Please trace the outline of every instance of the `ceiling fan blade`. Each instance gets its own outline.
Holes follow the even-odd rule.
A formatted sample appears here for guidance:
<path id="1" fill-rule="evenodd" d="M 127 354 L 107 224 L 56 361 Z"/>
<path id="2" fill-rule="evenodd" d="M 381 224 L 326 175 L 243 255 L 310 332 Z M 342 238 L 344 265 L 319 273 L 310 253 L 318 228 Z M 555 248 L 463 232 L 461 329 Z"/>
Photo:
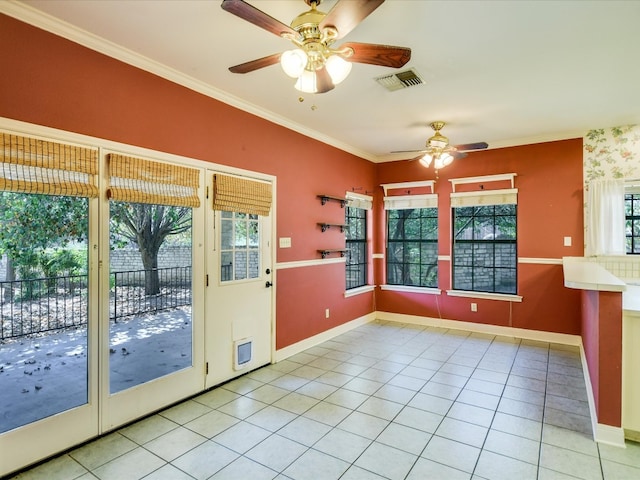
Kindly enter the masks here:
<path id="1" fill-rule="evenodd" d="M 401 151 L 394 151 L 388 152 L 392 154 L 401 153 L 419 153 L 423 154 L 426 153 L 426 150 L 405 150 Z"/>
<path id="2" fill-rule="evenodd" d="M 281 36 L 286 33 L 297 37 L 297 32 L 287 25 L 277 20 L 242 0 L 223 0 L 221 7 L 226 11 L 235 15 L 278 36 Z"/>
<path id="3" fill-rule="evenodd" d="M 338 31 L 337 38 L 343 38 L 351 31 L 363 20 L 382 4 L 386 0 L 339 0 L 320 23 L 319 26 L 321 30 L 327 27 L 333 27 Z"/>
<path id="4" fill-rule="evenodd" d="M 230 67 L 229 70 L 233 73 L 237 73 L 242 74 L 247 73 L 278 63 L 280 60 L 281 53 L 277 53 L 264 57 L 237 65 Z"/>
<path id="5" fill-rule="evenodd" d="M 347 61 L 361 63 L 399 68 L 406 64 L 411 58 L 411 48 L 393 46 L 353 42 L 348 42 L 341 45 L 339 49 L 348 48 L 353 49 L 353 55 L 344 57 Z"/>
<path id="6" fill-rule="evenodd" d="M 488 148 L 488 144 L 485 142 L 476 142 L 478 143 L 473 143 L 460 145 L 456 145 L 454 148 L 459 151 L 465 151 L 480 150 Z"/>
<path id="7" fill-rule="evenodd" d="M 463 152 L 457 151 L 456 152 L 452 152 L 451 154 L 456 160 L 464 158 L 468 156 L 468 154 Z"/>
<path id="8" fill-rule="evenodd" d="M 335 86 L 327 70 L 324 67 L 315 71 L 316 75 L 316 85 L 317 93 L 325 93 L 333 89 Z"/>

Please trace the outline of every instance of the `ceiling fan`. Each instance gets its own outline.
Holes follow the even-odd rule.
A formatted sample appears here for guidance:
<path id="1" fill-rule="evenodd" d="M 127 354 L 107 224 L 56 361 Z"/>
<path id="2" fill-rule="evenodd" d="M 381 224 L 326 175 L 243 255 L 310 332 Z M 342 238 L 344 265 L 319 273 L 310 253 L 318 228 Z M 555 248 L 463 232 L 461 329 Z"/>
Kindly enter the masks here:
<path id="1" fill-rule="evenodd" d="M 322 0 L 304 0 L 311 9 L 299 15 L 287 26 L 243 0 L 224 0 L 221 5 L 224 10 L 276 35 L 289 40 L 295 45 L 295 49 L 271 55 L 230 67 L 232 73 L 248 73 L 280 62 L 286 74 L 297 79 L 295 88 L 306 93 L 325 93 L 346 78 L 350 71 L 352 63 L 361 63 L 399 68 L 407 63 L 411 56 L 410 48 L 375 44 L 351 42 L 344 43 L 336 48 L 331 47 L 334 42 L 344 37 L 377 8 L 382 4 L 385 0 L 339 0 L 329 12 L 325 13 L 317 9 Z"/>
<path id="2" fill-rule="evenodd" d="M 443 136 L 440 132 L 445 125 L 443 121 L 430 122 L 430 126 L 436 133 L 428 139 L 424 150 L 396 151 L 390 153 L 400 153 L 419 152 L 419 155 L 408 160 L 419 160 L 423 166 L 428 167 L 434 161 L 434 168 L 437 170 L 450 164 L 453 160 L 466 157 L 468 151 L 481 150 L 488 148 L 487 142 L 480 142 L 451 146 L 447 137 Z"/>

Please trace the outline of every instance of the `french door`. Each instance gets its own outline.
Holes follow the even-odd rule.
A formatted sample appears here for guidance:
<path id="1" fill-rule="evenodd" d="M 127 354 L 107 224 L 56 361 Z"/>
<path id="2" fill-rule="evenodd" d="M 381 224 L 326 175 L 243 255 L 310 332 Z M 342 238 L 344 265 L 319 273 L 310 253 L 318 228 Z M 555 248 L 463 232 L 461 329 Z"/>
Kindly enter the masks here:
<path id="1" fill-rule="evenodd" d="M 188 167 L 197 173 L 199 187 L 194 190 L 199 200 L 196 206 L 175 208 L 159 203 L 120 200 L 95 193 L 70 197 L 24 194 L 27 200 L 48 206 L 35 208 L 37 216 L 22 215 L 23 231 L 41 229 L 42 244 L 38 274 L 25 270 L 18 273 L 17 280 L 0 279 L 3 298 L 0 337 L 0 477 L 114 429 L 126 423 L 270 362 L 274 347 L 274 280 L 272 261 L 272 216 L 212 209 L 210 198 L 205 198 L 205 185 L 211 185 L 214 171 Z M 170 234 L 157 236 L 161 244 L 155 251 L 133 232 L 160 226 L 163 218 L 175 227 Z M 10 202 L 10 193 L 0 192 L 0 215 Z M 101 151 L 99 172 L 114 171 Z M 65 225 L 80 225 L 79 231 L 65 232 Z M 35 247 L 35 240 L 27 236 L 22 244 Z M 56 275 L 46 270 L 56 264 L 60 270 Z M 137 229 L 122 230 L 127 225 L 137 224 Z M 149 177 L 144 178 L 143 189 L 149 187 Z M 62 324 L 51 321 L 59 313 Z M 15 222 L 15 215 L 0 218 Z M 29 204 L 23 198 L 15 204 Z M 63 246 L 64 255 L 55 253 Z M 44 253 L 53 257 L 45 262 Z M 8 232 L 9 224 L 0 226 Z"/>
<path id="2" fill-rule="evenodd" d="M 5 214 L 10 209 L 11 223 L 0 226 L 6 232 L 12 229 L 15 240 L 21 236 L 19 248 L 13 251 L 14 258 L 8 255 L 4 261 L 14 263 L 16 274 L 5 274 L 2 283 L 2 338 L 0 348 L 0 476 L 97 435 L 99 406 L 97 347 L 98 315 L 97 286 L 98 280 L 97 220 L 98 199 L 0 192 L 0 203 Z M 65 242 L 65 221 L 76 224 L 75 242 Z M 40 217 L 48 213 L 59 218 L 47 220 Z"/>
<path id="3" fill-rule="evenodd" d="M 200 391 L 204 388 L 204 308 L 202 300 L 204 271 L 202 259 L 204 255 L 203 243 L 195 240 L 203 236 L 202 206 L 195 208 L 121 202 L 109 202 L 109 270 L 103 261 L 102 281 L 109 286 L 108 314 L 106 302 L 102 304 L 103 317 L 110 319 L 102 322 L 101 351 L 102 430 L 106 431 Z M 156 252 L 147 252 L 153 247 L 154 235 L 160 237 L 162 228 L 174 232 Z M 137 233 L 137 242 L 133 247 L 122 240 L 132 237 L 131 224 Z M 155 253 L 150 269 L 144 254 Z M 142 234 L 152 237 L 145 240 L 141 238 Z M 123 225 L 129 226 L 129 230 L 122 231 Z"/>

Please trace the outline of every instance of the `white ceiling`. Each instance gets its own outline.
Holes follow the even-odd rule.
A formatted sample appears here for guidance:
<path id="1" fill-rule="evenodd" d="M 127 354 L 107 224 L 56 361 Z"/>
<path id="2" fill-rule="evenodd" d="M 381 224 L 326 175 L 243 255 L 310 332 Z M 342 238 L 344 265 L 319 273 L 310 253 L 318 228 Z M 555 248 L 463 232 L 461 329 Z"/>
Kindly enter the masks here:
<path id="1" fill-rule="evenodd" d="M 412 59 L 401 69 L 414 68 L 426 83 L 390 93 L 373 80 L 396 69 L 355 63 L 348 79 L 328 93 L 316 95 L 301 94 L 293 88 L 293 81 L 276 65 L 243 75 L 233 74 L 226 69 L 234 65 L 292 48 L 289 42 L 221 10 L 221 0 L 28 0 L 23 2 L 3 1 L 0 10 L 185 85 L 375 162 L 408 158 L 404 155 L 388 155 L 391 151 L 421 149 L 432 132 L 427 124 L 438 119 L 448 123 L 443 132 L 453 144 L 487 141 L 491 148 L 582 136 L 588 129 L 640 123 L 640 1 L 505 1 L 387 0 L 343 40 L 404 46 L 412 49 Z M 249 0 L 254 6 L 286 24 L 309 7 L 301 0 Z M 319 10 L 328 11 L 337 0 L 324 0 Z"/>

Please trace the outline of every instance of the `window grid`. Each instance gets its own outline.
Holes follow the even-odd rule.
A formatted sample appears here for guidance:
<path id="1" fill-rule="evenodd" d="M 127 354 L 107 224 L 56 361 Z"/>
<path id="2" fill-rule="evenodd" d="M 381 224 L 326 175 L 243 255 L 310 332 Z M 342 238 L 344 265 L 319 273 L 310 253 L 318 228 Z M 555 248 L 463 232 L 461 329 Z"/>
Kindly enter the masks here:
<path id="1" fill-rule="evenodd" d="M 633 194 L 625 194 L 625 222 L 626 244 L 626 254 L 640 254 L 640 194 L 635 193 Z"/>
<path id="2" fill-rule="evenodd" d="M 459 207 L 453 209 L 453 230 L 452 289 L 493 293 L 517 294 L 516 204 L 509 205 L 494 205 L 478 207 Z"/>
<path id="3" fill-rule="evenodd" d="M 438 213 L 437 208 L 420 208 L 415 209 L 389 210 L 387 216 L 387 284 L 437 288 L 438 283 Z"/>
<path id="4" fill-rule="evenodd" d="M 221 216 L 221 223 L 220 280 L 224 282 L 259 278 L 260 274 L 259 224 L 258 215 L 243 213 L 222 211 Z"/>
<path id="5" fill-rule="evenodd" d="M 366 218 L 367 210 L 358 208 L 347 206 L 345 210 L 345 223 L 347 226 L 345 234 L 346 240 L 346 290 L 361 287 L 367 285 L 367 273 L 368 269 L 367 254 L 367 223 Z"/>

